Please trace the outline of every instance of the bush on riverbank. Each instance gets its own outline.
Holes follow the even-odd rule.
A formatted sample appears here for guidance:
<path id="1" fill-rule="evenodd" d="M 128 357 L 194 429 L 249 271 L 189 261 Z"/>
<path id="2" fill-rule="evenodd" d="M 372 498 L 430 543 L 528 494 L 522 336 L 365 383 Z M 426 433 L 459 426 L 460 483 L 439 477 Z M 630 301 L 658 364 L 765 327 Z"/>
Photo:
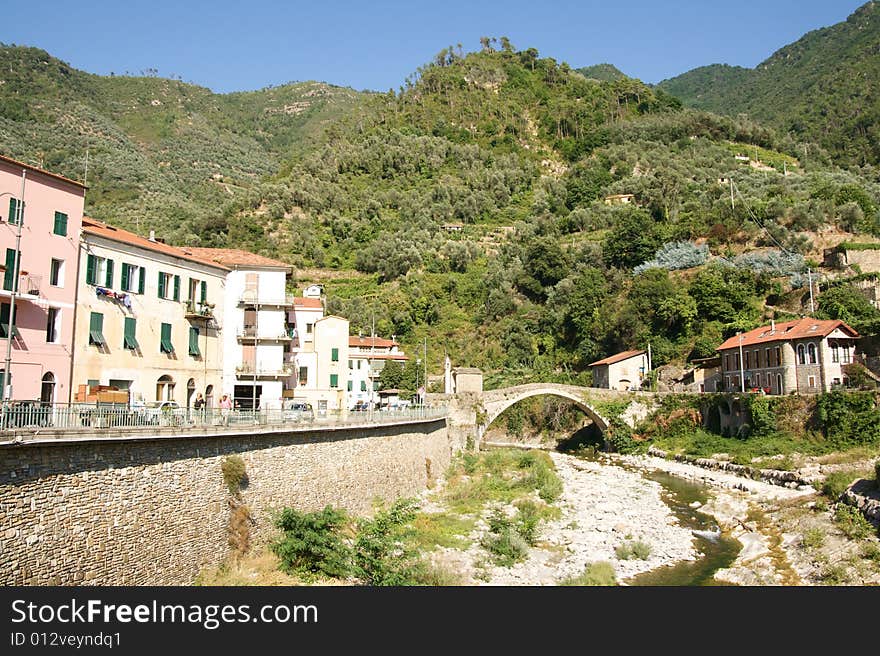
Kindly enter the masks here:
<path id="1" fill-rule="evenodd" d="M 599 561 L 592 563 L 588 563 L 585 568 L 583 573 L 577 576 L 568 578 L 560 581 L 559 585 L 564 586 L 617 586 L 616 574 L 612 564 L 605 561 Z"/>
<path id="2" fill-rule="evenodd" d="M 286 507 L 275 520 L 275 526 L 282 531 L 281 537 L 271 544 L 271 550 L 281 559 L 281 568 L 286 572 L 300 575 L 306 580 L 312 580 L 317 575 L 329 577 L 345 577 L 350 574 L 351 564 L 351 551 L 344 539 L 343 533 L 349 521 L 347 514 L 342 509 L 335 509 L 328 505 L 323 510 L 314 512 L 302 512 Z"/>

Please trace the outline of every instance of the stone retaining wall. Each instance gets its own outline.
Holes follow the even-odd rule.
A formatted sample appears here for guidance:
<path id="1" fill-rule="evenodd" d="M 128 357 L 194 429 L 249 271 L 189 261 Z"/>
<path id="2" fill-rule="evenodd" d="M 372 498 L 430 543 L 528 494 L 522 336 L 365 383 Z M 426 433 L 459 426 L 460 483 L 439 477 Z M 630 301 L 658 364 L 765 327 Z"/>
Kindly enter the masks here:
<path id="1" fill-rule="evenodd" d="M 0 582 L 4 585 L 88 584 L 93 585 L 189 585 L 203 566 L 219 564 L 227 554 L 228 494 L 221 475 L 221 461 L 229 454 L 239 454 L 246 464 L 247 484 L 242 494 L 254 517 L 253 535 L 256 543 L 265 542 L 272 530 L 270 512 L 285 506 L 314 510 L 331 503 L 357 513 L 369 512 L 375 499 L 391 499 L 420 492 L 430 480 L 441 475 L 460 445 L 450 440 L 443 420 L 332 431 L 307 431 L 251 435 L 129 441 L 117 440 L 0 446 Z"/>

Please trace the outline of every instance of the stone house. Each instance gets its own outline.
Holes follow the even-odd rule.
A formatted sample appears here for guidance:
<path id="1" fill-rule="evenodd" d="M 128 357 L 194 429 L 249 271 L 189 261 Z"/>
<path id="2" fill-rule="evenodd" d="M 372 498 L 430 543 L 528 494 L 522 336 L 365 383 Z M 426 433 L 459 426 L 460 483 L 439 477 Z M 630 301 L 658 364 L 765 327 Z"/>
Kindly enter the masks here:
<path id="1" fill-rule="evenodd" d="M 761 390 L 768 394 L 806 393 L 811 394 L 823 392 L 847 383 L 846 366 L 854 361 L 856 342 L 861 336 L 844 322 L 837 320 L 819 320 L 806 317 L 798 320 L 771 324 L 731 337 L 717 348 L 721 361 L 722 390 L 733 392 L 745 390 Z"/>
<path id="2" fill-rule="evenodd" d="M 644 378 L 648 371 L 648 363 L 647 350 L 631 350 L 616 354 L 590 364 L 593 376 L 593 386 L 597 387 L 624 391 L 632 389 L 639 389 Z"/>
<path id="3" fill-rule="evenodd" d="M 680 382 L 684 391 L 696 393 L 712 393 L 721 391 L 721 358 L 717 356 L 714 357 L 702 358 L 692 360 L 693 369 L 686 371 Z"/>

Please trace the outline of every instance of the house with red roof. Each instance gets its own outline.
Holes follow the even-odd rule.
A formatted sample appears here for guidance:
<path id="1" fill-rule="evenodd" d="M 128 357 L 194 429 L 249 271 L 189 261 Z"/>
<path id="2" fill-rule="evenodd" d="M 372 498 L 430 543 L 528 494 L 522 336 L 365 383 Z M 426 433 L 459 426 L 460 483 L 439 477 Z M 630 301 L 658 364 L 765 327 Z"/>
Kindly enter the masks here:
<path id="1" fill-rule="evenodd" d="M 595 387 L 625 391 L 639 389 L 649 369 L 647 350 L 629 350 L 609 356 L 603 359 L 589 364 L 593 377 L 593 386 Z"/>
<path id="2" fill-rule="evenodd" d="M 847 366 L 854 361 L 857 341 L 861 336 L 851 327 L 841 320 L 822 320 L 806 317 L 797 320 L 770 324 L 731 337 L 717 348 L 721 361 L 723 390 L 728 392 L 760 390 L 768 394 L 813 394 L 831 390 L 835 386 L 844 385 L 848 382 Z"/>

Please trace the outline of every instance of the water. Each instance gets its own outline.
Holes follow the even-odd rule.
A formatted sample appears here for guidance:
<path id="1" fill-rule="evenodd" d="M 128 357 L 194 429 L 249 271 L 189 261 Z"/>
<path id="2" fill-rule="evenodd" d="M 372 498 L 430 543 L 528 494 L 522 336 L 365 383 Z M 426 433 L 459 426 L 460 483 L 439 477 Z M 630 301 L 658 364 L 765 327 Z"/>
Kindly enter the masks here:
<path id="1" fill-rule="evenodd" d="M 663 488 L 662 497 L 682 526 L 694 530 L 695 546 L 700 555 L 696 561 L 686 561 L 663 567 L 633 577 L 626 582 L 634 586 L 692 586 L 729 585 L 714 579 L 714 572 L 732 565 L 742 547 L 738 541 L 722 533 L 712 517 L 690 506 L 695 500 L 703 504 L 708 500 L 705 486 L 658 471 L 649 473 L 642 473 L 644 477 L 660 483 Z"/>

